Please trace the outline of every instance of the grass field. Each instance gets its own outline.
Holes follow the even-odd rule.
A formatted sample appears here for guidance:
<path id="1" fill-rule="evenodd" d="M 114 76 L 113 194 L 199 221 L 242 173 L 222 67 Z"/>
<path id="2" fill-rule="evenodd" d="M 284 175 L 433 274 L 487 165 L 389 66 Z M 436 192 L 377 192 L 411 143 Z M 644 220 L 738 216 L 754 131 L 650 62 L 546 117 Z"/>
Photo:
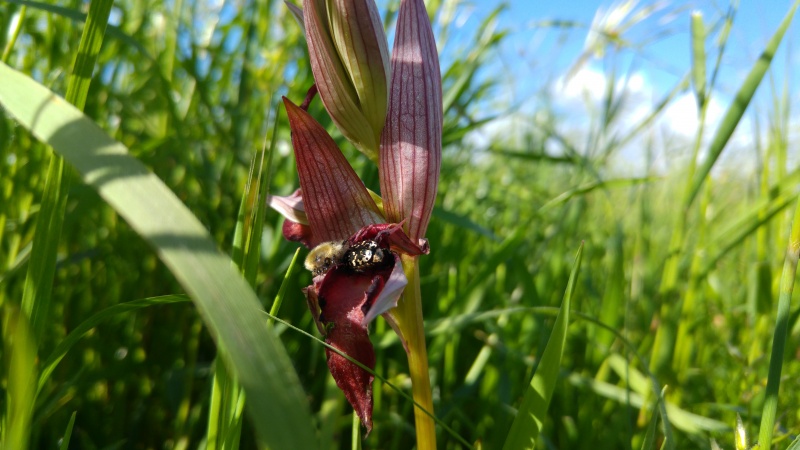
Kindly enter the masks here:
<path id="1" fill-rule="evenodd" d="M 325 448 L 409 449 L 417 445 L 408 361 L 399 339 L 382 318 L 369 327 L 376 354 L 373 431 L 362 443 L 352 409 L 329 375 L 323 346 L 301 290 L 313 277 L 301 267 L 307 250 L 282 238 L 283 217 L 266 207 L 266 194 L 288 195 L 299 186 L 282 95 L 299 104 L 313 82 L 303 31 L 281 1 L 226 2 L 221 11 L 202 2 L 108 1 L 43 3 L 16 1 L 0 2 L 0 280 L 2 331 L 0 435 L 5 449 L 44 448 L 101 449 L 299 448 L 313 441 Z M 432 252 L 419 258 L 420 285 L 439 449 L 520 447 L 507 440 L 515 417 L 533 414 L 538 449 L 657 448 L 787 449 L 800 433 L 800 309 L 791 300 L 800 243 L 800 222 L 795 217 L 800 176 L 790 144 L 791 88 L 768 82 L 770 58 L 780 46 L 794 9 L 727 97 L 734 98 L 720 123 L 704 122 L 729 30 L 740 20 L 733 5 L 723 17 L 703 17 L 684 12 L 680 19 L 691 23 L 693 48 L 687 48 L 686 80 L 633 125 L 619 126 L 626 93 L 614 87 L 614 61 L 607 57 L 611 83 L 583 134 L 563 134 L 563 118 L 544 101 L 535 115 L 513 114 L 528 126 L 476 140 L 474 132 L 511 114 L 495 101 L 506 87 L 484 70 L 506 35 L 488 15 L 464 52 L 448 41 L 441 55 L 444 99 L 443 151 L 438 195 L 427 235 Z M 693 92 L 700 108 L 697 120 L 710 139 L 695 139 L 676 149 L 659 150 L 652 124 L 681 92 Z M 772 100 L 748 151 L 758 162 L 744 171 L 717 167 L 758 86 Z M 378 168 L 343 138 L 317 99 L 308 111 L 327 128 L 368 188 L 380 192 Z M 633 143 L 641 162 L 662 151 L 681 164 L 626 177 L 615 165 Z M 460 1 L 427 1 L 435 35 L 444 43 Z M 553 395 L 550 401 L 523 402 L 532 379 Z M 85 112 L 87 120 L 59 101 L 50 109 L 44 86 Z M 392 30 L 400 1 L 392 1 L 380 16 Z M 585 33 L 553 26 L 552 33 Z"/>

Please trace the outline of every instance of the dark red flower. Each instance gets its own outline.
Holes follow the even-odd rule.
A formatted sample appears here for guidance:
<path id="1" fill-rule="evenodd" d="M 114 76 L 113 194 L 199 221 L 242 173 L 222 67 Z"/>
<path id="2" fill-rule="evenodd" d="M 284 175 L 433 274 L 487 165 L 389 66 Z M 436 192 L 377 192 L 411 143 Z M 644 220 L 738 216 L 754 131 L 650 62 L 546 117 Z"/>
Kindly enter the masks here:
<path id="1" fill-rule="evenodd" d="M 302 109 L 284 98 L 289 119 L 301 188 L 292 197 L 273 197 L 270 203 L 287 217 L 283 230 L 286 237 L 312 248 L 305 265 L 314 273 L 313 284 L 303 289 L 316 324 L 328 344 L 372 369 L 376 358 L 366 330 L 370 321 L 381 314 L 396 331 L 408 352 L 408 342 L 419 352 L 425 352 L 420 315 L 414 315 L 420 298 L 416 297 L 396 320 L 391 313 L 408 282 L 403 268 L 416 270 L 416 258 L 401 259 L 399 255 L 417 256 L 429 252 L 425 235 L 437 191 L 441 157 L 442 97 L 438 55 L 423 0 L 401 0 L 390 73 L 385 38 L 373 0 L 303 0 L 304 10 L 290 8 L 305 30 L 313 74 L 324 105 L 343 135 L 378 165 L 384 214 L 326 131 Z M 335 351 L 326 350 L 330 372 L 367 429 L 371 430 L 373 376 Z M 398 325 L 409 324 L 409 316 L 420 323 L 411 326 L 408 340 Z M 427 362 L 423 362 L 415 376 L 427 377 Z M 429 391 L 425 399 L 419 399 L 430 412 L 432 405 Z M 311 90 L 304 107 L 314 95 Z"/>
<path id="2" fill-rule="evenodd" d="M 325 130 L 306 112 L 284 98 L 292 132 L 292 139 L 302 191 L 298 190 L 290 197 L 272 197 L 269 203 L 289 217 L 283 226 L 286 239 L 302 242 L 311 249 L 305 266 L 314 273 L 313 284 L 303 290 L 317 326 L 327 343 L 373 370 L 375 358 L 367 327 L 371 320 L 395 307 L 407 283 L 399 254 L 417 256 L 429 252 L 425 239 L 414 242 L 405 234 L 400 224 L 387 224 L 368 191 Z M 372 375 L 336 352 L 326 349 L 329 369 L 337 384 L 343 391 L 369 432 L 372 427 Z M 391 326 L 397 328 L 390 316 L 385 315 Z"/>

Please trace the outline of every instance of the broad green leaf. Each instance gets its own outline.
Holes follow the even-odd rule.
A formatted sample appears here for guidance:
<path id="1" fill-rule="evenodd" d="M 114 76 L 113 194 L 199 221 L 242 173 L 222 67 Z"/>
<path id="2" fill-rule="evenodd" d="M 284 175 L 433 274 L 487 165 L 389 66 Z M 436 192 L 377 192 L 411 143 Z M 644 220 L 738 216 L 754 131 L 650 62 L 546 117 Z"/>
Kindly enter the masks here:
<path id="1" fill-rule="evenodd" d="M 91 120 L 38 83 L 4 64 L 0 64 L 0 104 L 40 140 L 50 145 L 78 170 L 84 182 L 96 189 L 102 198 L 154 247 L 158 255 L 185 289 L 200 311 L 211 334 L 222 349 L 249 399 L 248 408 L 258 435 L 263 443 L 275 449 L 316 448 L 316 443 L 308 405 L 293 367 L 285 349 L 260 315 L 261 308 L 257 298 L 246 282 L 231 266 L 230 259 L 219 251 L 204 227 L 166 186 L 140 162 L 128 154 L 127 148 L 110 138 Z"/>

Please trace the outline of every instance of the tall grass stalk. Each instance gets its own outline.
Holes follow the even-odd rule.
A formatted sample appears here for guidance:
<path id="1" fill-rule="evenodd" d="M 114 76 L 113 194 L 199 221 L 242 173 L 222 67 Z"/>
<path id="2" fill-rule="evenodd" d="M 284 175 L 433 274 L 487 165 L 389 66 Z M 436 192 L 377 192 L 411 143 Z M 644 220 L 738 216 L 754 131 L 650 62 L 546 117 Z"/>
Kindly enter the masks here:
<path id="1" fill-rule="evenodd" d="M 798 258 L 800 258 L 800 201 L 798 201 L 793 220 L 782 271 L 775 326 L 771 350 L 766 392 L 758 438 L 759 448 L 767 450 L 771 447 L 772 437 L 776 422 L 776 417 L 784 356 L 788 334 L 791 301 L 795 279 L 797 272 Z"/>

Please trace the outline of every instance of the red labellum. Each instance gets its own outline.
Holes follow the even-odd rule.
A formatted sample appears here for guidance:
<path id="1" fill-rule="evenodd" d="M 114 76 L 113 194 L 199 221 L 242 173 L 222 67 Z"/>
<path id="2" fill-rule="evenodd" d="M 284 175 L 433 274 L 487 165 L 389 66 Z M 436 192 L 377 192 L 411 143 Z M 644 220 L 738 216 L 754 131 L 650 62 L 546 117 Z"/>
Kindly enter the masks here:
<path id="1" fill-rule="evenodd" d="M 405 234 L 399 224 L 374 224 L 363 227 L 346 240 L 322 244 L 320 249 L 314 248 L 309 256 L 312 261 L 319 255 L 324 263 L 322 270 L 310 265 L 318 275 L 314 277 L 313 284 L 304 290 L 311 311 L 318 328 L 325 337 L 327 343 L 373 370 L 375 362 L 374 350 L 369 340 L 367 327 L 370 321 L 395 307 L 407 283 L 398 252 L 417 256 L 428 252 L 427 245 L 415 245 Z M 373 375 L 334 351 L 327 350 L 328 364 L 331 374 L 367 429 L 371 429 Z"/>

